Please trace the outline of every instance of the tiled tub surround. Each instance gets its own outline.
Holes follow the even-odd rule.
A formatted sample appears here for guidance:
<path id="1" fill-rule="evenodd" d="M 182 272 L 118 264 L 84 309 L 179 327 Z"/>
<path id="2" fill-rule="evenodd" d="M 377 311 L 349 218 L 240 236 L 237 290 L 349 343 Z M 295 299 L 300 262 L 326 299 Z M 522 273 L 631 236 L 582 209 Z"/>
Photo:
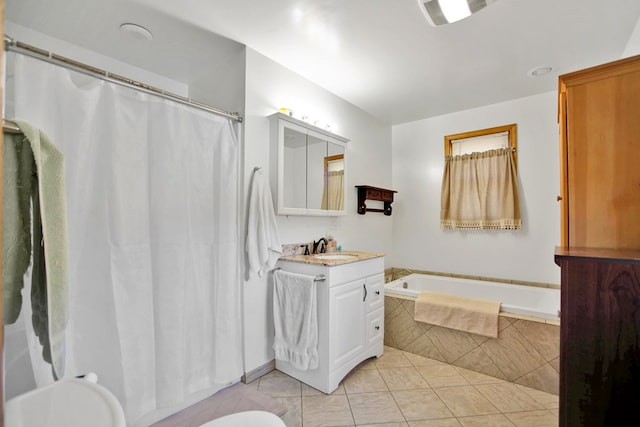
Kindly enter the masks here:
<path id="1" fill-rule="evenodd" d="M 414 307 L 414 299 L 407 297 L 385 295 L 385 345 L 421 355 L 484 374 L 510 381 L 550 393 L 558 394 L 559 374 L 559 326 L 557 322 L 525 316 L 501 315 L 499 319 L 499 336 L 495 339 L 418 322 L 413 319 Z M 392 278 L 397 273 L 392 270 L 391 274 L 387 274 L 387 278 Z"/>

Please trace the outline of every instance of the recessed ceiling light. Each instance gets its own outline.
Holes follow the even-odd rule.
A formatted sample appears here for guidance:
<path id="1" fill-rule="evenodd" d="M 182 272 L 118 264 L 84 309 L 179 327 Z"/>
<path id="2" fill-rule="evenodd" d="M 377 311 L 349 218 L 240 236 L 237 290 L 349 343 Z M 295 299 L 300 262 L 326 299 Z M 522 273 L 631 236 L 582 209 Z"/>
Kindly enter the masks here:
<path id="1" fill-rule="evenodd" d="M 536 77 L 545 75 L 551 72 L 553 68 L 550 66 L 539 66 L 529 70 L 527 74 L 530 76 L 532 76 Z"/>
<path id="2" fill-rule="evenodd" d="M 153 39 L 152 33 L 147 29 L 139 25 L 131 23 L 125 23 L 120 26 L 120 31 L 124 34 L 128 36 L 137 40 L 145 40 L 149 41 Z"/>

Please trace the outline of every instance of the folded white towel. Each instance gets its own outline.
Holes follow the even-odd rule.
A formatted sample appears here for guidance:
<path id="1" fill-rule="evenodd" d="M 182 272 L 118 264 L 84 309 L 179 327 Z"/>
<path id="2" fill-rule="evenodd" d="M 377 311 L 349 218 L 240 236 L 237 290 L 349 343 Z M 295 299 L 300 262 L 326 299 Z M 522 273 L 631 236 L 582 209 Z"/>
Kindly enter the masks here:
<path id="1" fill-rule="evenodd" d="M 248 223 L 245 248 L 248 258 L 249 276 L 256 275 L 261 276 L 274 265 L 278 257 L 283 253 L 269 186 L 261 169 L 256 169 L 253 174 L 248 211 Z"/>
<path id="2" fill-rule="evenodd" d="M 414 319 L 417 321 L 490 337 L 498 338 L 499 315 L 501 302 L 453 295 L 422 290 L 415 302 L 414 309 Z"/>
<path id="3" fill-rule="evenodd" d="M 275 335 L 273 347 L 276 359 L 290 363 L 295 368 L 301 370 L 316 369 L 318 365 L 318 354 L 317 350 L 318 340 L 317 302 L 315 277 L 277 270 L 274 273 L 274 294 L 273 303 Z"/>

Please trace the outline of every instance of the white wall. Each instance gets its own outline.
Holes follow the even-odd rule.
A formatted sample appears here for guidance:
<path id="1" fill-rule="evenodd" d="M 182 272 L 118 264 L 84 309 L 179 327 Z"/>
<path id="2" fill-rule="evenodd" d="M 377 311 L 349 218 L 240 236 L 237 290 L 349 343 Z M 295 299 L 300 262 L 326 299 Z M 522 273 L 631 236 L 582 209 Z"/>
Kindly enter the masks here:
<path id="1" fill-rule="evenodd" d="M 636 55 L 640 55 L 640 19 L 639 19 L 630 38 L 624 51 L 622 57 L 628 57 Z"/>
<path id="2" fill-rule="evenodd" d="M 556 91 L 543 94 L 399 125 L 393 127 L 393 187 L 399 191 L 393 217 L 393 250 L 386 264 L 398 267 L 559 284 L 559 269 L 554 263 L 554 247 L 560 243 L 560 213 L 556 197 L 559 192 L 559 148 Z M 517 123 L 519 184 L 523 229 L 516 231 L 467 231 L 441 230 L 439 226 L 441 183 L 444 164 L 443 139 L 446 135 L 503 125 Z"/>
<path id="3" fill-rule="evenodd" d="M 244 160 L 245 203 L 248 196 L 250 179 L 254 167 L 260 167 L 269 172 L 269 121 L 267 117 L 283 106 L 333 124 L 335 133 L 350 139 L 347 145 L 348 167 L 345 205 L 348 212 L 346 216 L 334 218 L 310 217 L 277 217 L 282 243 L 291 243 L 315 240 L 330 232 L 345 250 L 387 251 L 391 248 L 392 234 L 392 219 L 379 213 L 356 214 L 357 199 L 354 185 L 364 184 L 387 188 L 391 188 L 391 129 L 363 111 L 301 77 L 251 49 L 247 48 L 246 62 Z M 249 372 L 272 360 L 274 355 L 271 346 L 273 341 L 271 301 L 271 287 L 266 278 L 253 278 L 244 283 L 245 371 Z"/>
<path id="4" fill-rule="evenodd" d="M 16 40 L 83 63 L 153 86 L 157 87 L 182 96 L 189 96 L 189 89 L 188 82 L 180 82 L 166 77 L 158 73 L 151 72 L 135 66 L 64 41 L 11 22 L 5 21 L 5 33 Z"/>

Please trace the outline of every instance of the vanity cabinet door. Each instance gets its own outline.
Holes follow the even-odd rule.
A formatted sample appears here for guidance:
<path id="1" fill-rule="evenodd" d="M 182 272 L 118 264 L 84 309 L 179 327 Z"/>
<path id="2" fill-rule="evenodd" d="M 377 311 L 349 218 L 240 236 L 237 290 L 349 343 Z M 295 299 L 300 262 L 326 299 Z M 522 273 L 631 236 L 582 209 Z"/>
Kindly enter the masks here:
<path id="1" fill-rule="evenodd" d="M 384 274 L 379 274 L 377 275 L 371 276 L 366 279 L 367 297 L 366 296 L 367 310 L 368 313 L 379 308 L 383 307 L 384 303 Z"/>
<path id="2" fill-rule="evenodd" d="M 330 357 L 332 363 L 331 370 L 339 367 L 349 362 L 360 355 L 365 350 L 365 303 L 364 298 L 366 289 L 364 279 L 331 288 L 330 293 L 331 350 Z"/>

